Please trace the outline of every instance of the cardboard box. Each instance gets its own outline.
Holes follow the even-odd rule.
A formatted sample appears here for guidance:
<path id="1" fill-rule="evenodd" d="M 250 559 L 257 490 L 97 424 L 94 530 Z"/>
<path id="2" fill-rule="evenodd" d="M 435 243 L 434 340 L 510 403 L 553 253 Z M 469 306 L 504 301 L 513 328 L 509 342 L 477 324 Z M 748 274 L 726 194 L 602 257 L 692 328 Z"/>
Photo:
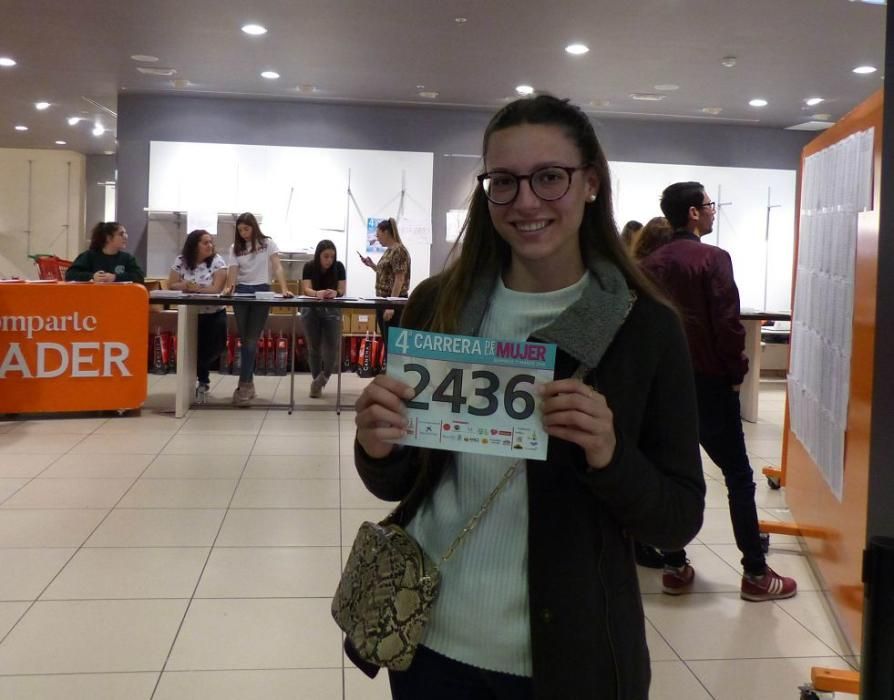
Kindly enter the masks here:
<path id="1" fill-rule="evenodd" d="M 351 332 L 357 334 L 376 333 L 376 317 L 374 312 L 362 310 L 363 311 L 355 311 L 352 315 L 352 319 Z"/>

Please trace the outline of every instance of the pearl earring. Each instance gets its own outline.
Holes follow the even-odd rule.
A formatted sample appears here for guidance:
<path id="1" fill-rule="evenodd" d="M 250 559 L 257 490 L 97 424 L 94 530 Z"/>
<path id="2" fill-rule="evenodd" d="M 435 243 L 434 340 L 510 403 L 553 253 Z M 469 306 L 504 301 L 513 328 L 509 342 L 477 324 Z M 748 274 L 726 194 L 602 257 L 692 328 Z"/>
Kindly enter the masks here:
<path id="1" fill-rule="evenodd" d="M 588 203 L 592 203 L 596 201 L 597 197 L 597 195 L 596 194 L 592 194 L 587 197 L 587 201 Z"/>

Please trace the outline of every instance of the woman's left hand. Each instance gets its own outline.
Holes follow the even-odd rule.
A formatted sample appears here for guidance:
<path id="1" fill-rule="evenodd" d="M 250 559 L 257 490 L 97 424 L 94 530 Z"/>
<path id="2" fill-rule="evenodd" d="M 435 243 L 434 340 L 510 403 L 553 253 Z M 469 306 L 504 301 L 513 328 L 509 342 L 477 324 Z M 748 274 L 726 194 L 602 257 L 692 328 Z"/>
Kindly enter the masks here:
<path id="1" fill-rule="evenodd" d="M 283 290 L 282 291 L 282 297 L 285 298 L 293 298 L 294 296 L 293 292 L 287 289 Z"/>
<path id="2" fill-rule="evenodd" d="M 394 309 L 388 309 L 384 310 L 383 314 L 383 318 L 385 322 L 390 322 L 392 319 L 394 315 Z"/>
<path id="3" fill-rule="evenodd" d="M 543 419 L 546 432 L 551 436 L 574 443 L 583 449 L 588 465 L 594 469 L 604 468 L 610 463 L 614 455 L 616 443 L 612 413 L 603 395 L 576 379 L 565 379 L 544 384 L 541 391 Z"/>

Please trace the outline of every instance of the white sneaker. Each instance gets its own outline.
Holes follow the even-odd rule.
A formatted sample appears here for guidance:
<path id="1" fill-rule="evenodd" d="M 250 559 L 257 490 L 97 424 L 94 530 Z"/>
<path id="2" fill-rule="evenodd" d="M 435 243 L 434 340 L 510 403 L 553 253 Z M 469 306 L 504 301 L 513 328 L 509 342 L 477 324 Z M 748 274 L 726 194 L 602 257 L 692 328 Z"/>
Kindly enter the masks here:
<path id="1" fill-rule="evenodd" d="M 207 397 L 210 389 L 210 385 L 203 383 L 199 383 L 196 388 L 195 393 L 195 399 L 196 403 L 201 404 L 207 403 Z"/>

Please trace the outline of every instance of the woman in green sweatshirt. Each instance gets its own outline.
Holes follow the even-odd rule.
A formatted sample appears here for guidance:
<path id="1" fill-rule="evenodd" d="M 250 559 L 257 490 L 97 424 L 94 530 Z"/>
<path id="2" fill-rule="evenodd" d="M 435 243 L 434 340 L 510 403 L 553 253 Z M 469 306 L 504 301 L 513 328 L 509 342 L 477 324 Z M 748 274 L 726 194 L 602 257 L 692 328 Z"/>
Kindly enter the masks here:
<path id="1" fill-rule="evenodd" d="M 96 283 L 129 282 L 143 283 L 145 275 L 133 255 L 124 252 L 128 238 L 126 230 L 119 222 L 98 222 L 92 230 L 89 249 L 78 256 L 66 272 L 65 281 L 92 281 Z"/>

